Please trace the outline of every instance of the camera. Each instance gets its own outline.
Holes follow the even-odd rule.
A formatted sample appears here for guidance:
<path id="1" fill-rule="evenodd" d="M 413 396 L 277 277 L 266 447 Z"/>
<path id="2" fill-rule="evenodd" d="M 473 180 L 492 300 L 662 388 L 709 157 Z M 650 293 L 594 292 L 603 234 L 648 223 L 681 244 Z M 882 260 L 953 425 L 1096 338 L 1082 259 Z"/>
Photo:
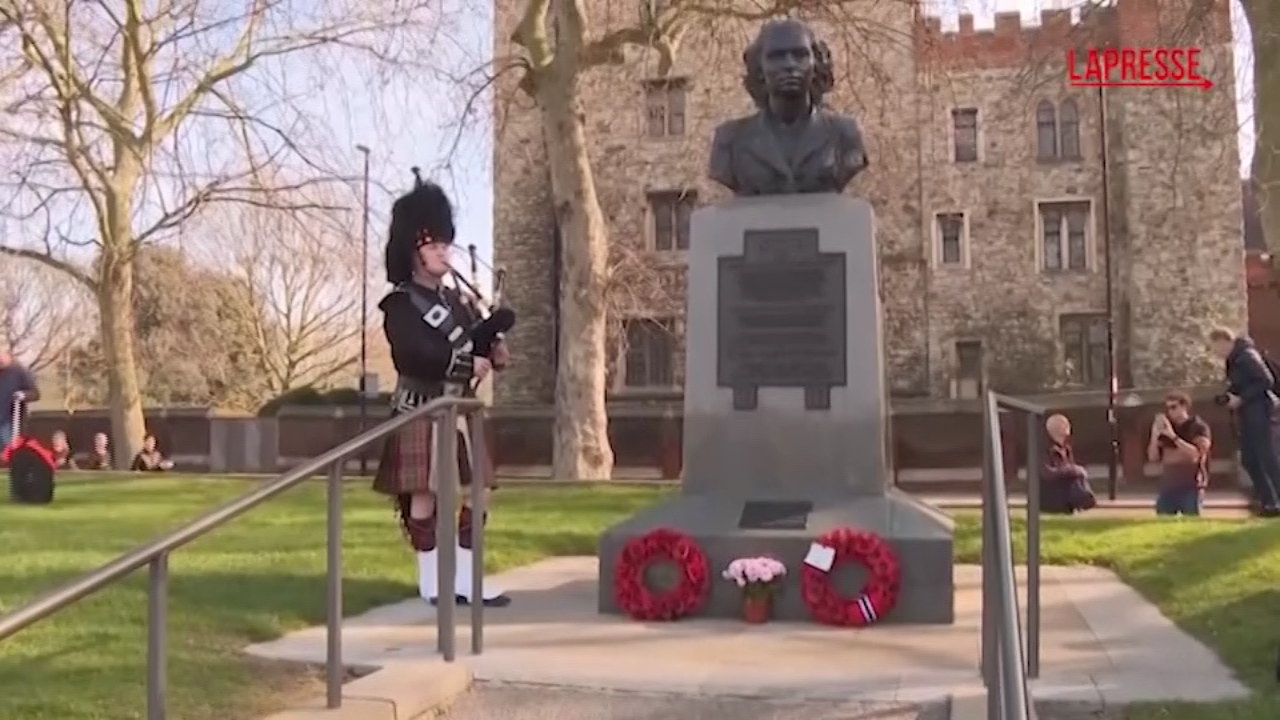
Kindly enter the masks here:
<path id="1" fill-rule="evenodd" d="M 1230 397 L 1228 393 L 1224 393 L 1213 396 L 1212 400 L 1215 405 L 1222 406 L 1227 406 L 1230 402 Z"/>

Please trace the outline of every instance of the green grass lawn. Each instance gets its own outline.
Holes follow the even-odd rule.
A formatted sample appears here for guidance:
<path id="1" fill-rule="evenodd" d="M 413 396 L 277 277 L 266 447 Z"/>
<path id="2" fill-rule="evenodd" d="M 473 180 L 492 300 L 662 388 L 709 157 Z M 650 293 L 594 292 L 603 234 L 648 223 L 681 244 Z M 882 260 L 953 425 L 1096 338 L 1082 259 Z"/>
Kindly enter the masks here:
<path id="1" fill-rule="evenodd" d="M 170 716 L 180 720 L 252 720 L 319 689 L 313 670 L 246 659 L 239 651 L 244 646 L 324 619 L 324 492 L 319 483 L 300 488 L 177 553 L 172 559 L 169 650 Z M 1124 715 L 1131 720 L 1272 720 L 1278 700 L 1274 673 L 1280 620 L 1280 522 L 1045 519 L 1043 554 L 1049 564 L 1088 563 L 1111 566 L 1182 626 L 1211 645 L 1260 696 L 1252 700 L 1215 706 L 1157 705 L 1130 707 Z M 19 720 L 123 720 L 142 717 L 144 691 L 145 573 L 3 643 L 0 652 L 0 718 Z M 247 481 L 194 478 L 75 483 L 60 486 L 58 503 L 45 509 L 0 505 L 0 545 L 5 551 L 0 577 L 0 611 L 10 608 L 247 490 Z M 510 487 L 497 494 L 488 547 L 490 568 L 503 569 L 553 555 L 592 554 L 599 530 L 670 491 L 630 487 Z M 345 520 L 346 609 L 352 614 L 414 593 L 414 569 L 388 506 L 359 484 L 348 487 Z M 976 562 L 978 537 L 975 515 L 959 516 L 956 553 L 962 562 Z"/>

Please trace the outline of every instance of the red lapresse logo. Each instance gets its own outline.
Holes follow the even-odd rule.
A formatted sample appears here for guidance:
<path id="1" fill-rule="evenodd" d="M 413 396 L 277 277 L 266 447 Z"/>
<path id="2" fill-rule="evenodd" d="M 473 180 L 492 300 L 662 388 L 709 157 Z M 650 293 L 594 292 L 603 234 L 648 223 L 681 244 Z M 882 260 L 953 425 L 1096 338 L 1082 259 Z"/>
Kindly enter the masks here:
<path id="1" fill-rule="evenodd" d="M 1201 74 L 1200 47 L 1108 48 L 1068 49 L 1066 60 L 1069 85 L 1076 87 L 1196 87 L 1207 90 L 1213 87 L 1213 82 Z"/>

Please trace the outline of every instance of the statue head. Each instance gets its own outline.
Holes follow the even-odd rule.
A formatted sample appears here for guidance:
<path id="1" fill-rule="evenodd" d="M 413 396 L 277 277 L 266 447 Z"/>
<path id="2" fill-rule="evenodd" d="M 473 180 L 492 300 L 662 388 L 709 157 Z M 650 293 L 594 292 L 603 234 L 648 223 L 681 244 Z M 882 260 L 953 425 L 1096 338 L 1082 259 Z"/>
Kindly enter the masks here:
<path id="1" fill-rule="evenodd" d="M 818 39 L 802 21 L 788 18 L 770 21 L 764 24 L 754 40 L 743 53 L 745 70 L 744 86 L 758 107 L 767 107 L 770 96 L 791 97 L 800 98 L 807 94 L 813 106 L 819 106 L 834 84 L 834 73 L 831 54 L 826 43 Z"/>

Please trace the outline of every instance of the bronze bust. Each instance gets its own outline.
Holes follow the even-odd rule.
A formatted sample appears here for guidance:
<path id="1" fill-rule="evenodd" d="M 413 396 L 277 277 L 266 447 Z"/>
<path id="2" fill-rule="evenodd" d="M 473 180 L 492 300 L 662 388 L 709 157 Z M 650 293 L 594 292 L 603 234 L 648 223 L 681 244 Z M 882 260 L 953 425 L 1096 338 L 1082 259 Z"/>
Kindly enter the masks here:
<path id="1" fill-rule="evenodd" d="M 822 101 L 835 84 L 830 49 L 803 23 L 792 18 L 767 22 L 743 55 L 745 68 L 744 85 L 759 109 L 757 114 L 724 122 L 715 130 L 708 176 L 739 196 L 840 192 L 869 162 L 856 120 L 823 108 Z"/>

